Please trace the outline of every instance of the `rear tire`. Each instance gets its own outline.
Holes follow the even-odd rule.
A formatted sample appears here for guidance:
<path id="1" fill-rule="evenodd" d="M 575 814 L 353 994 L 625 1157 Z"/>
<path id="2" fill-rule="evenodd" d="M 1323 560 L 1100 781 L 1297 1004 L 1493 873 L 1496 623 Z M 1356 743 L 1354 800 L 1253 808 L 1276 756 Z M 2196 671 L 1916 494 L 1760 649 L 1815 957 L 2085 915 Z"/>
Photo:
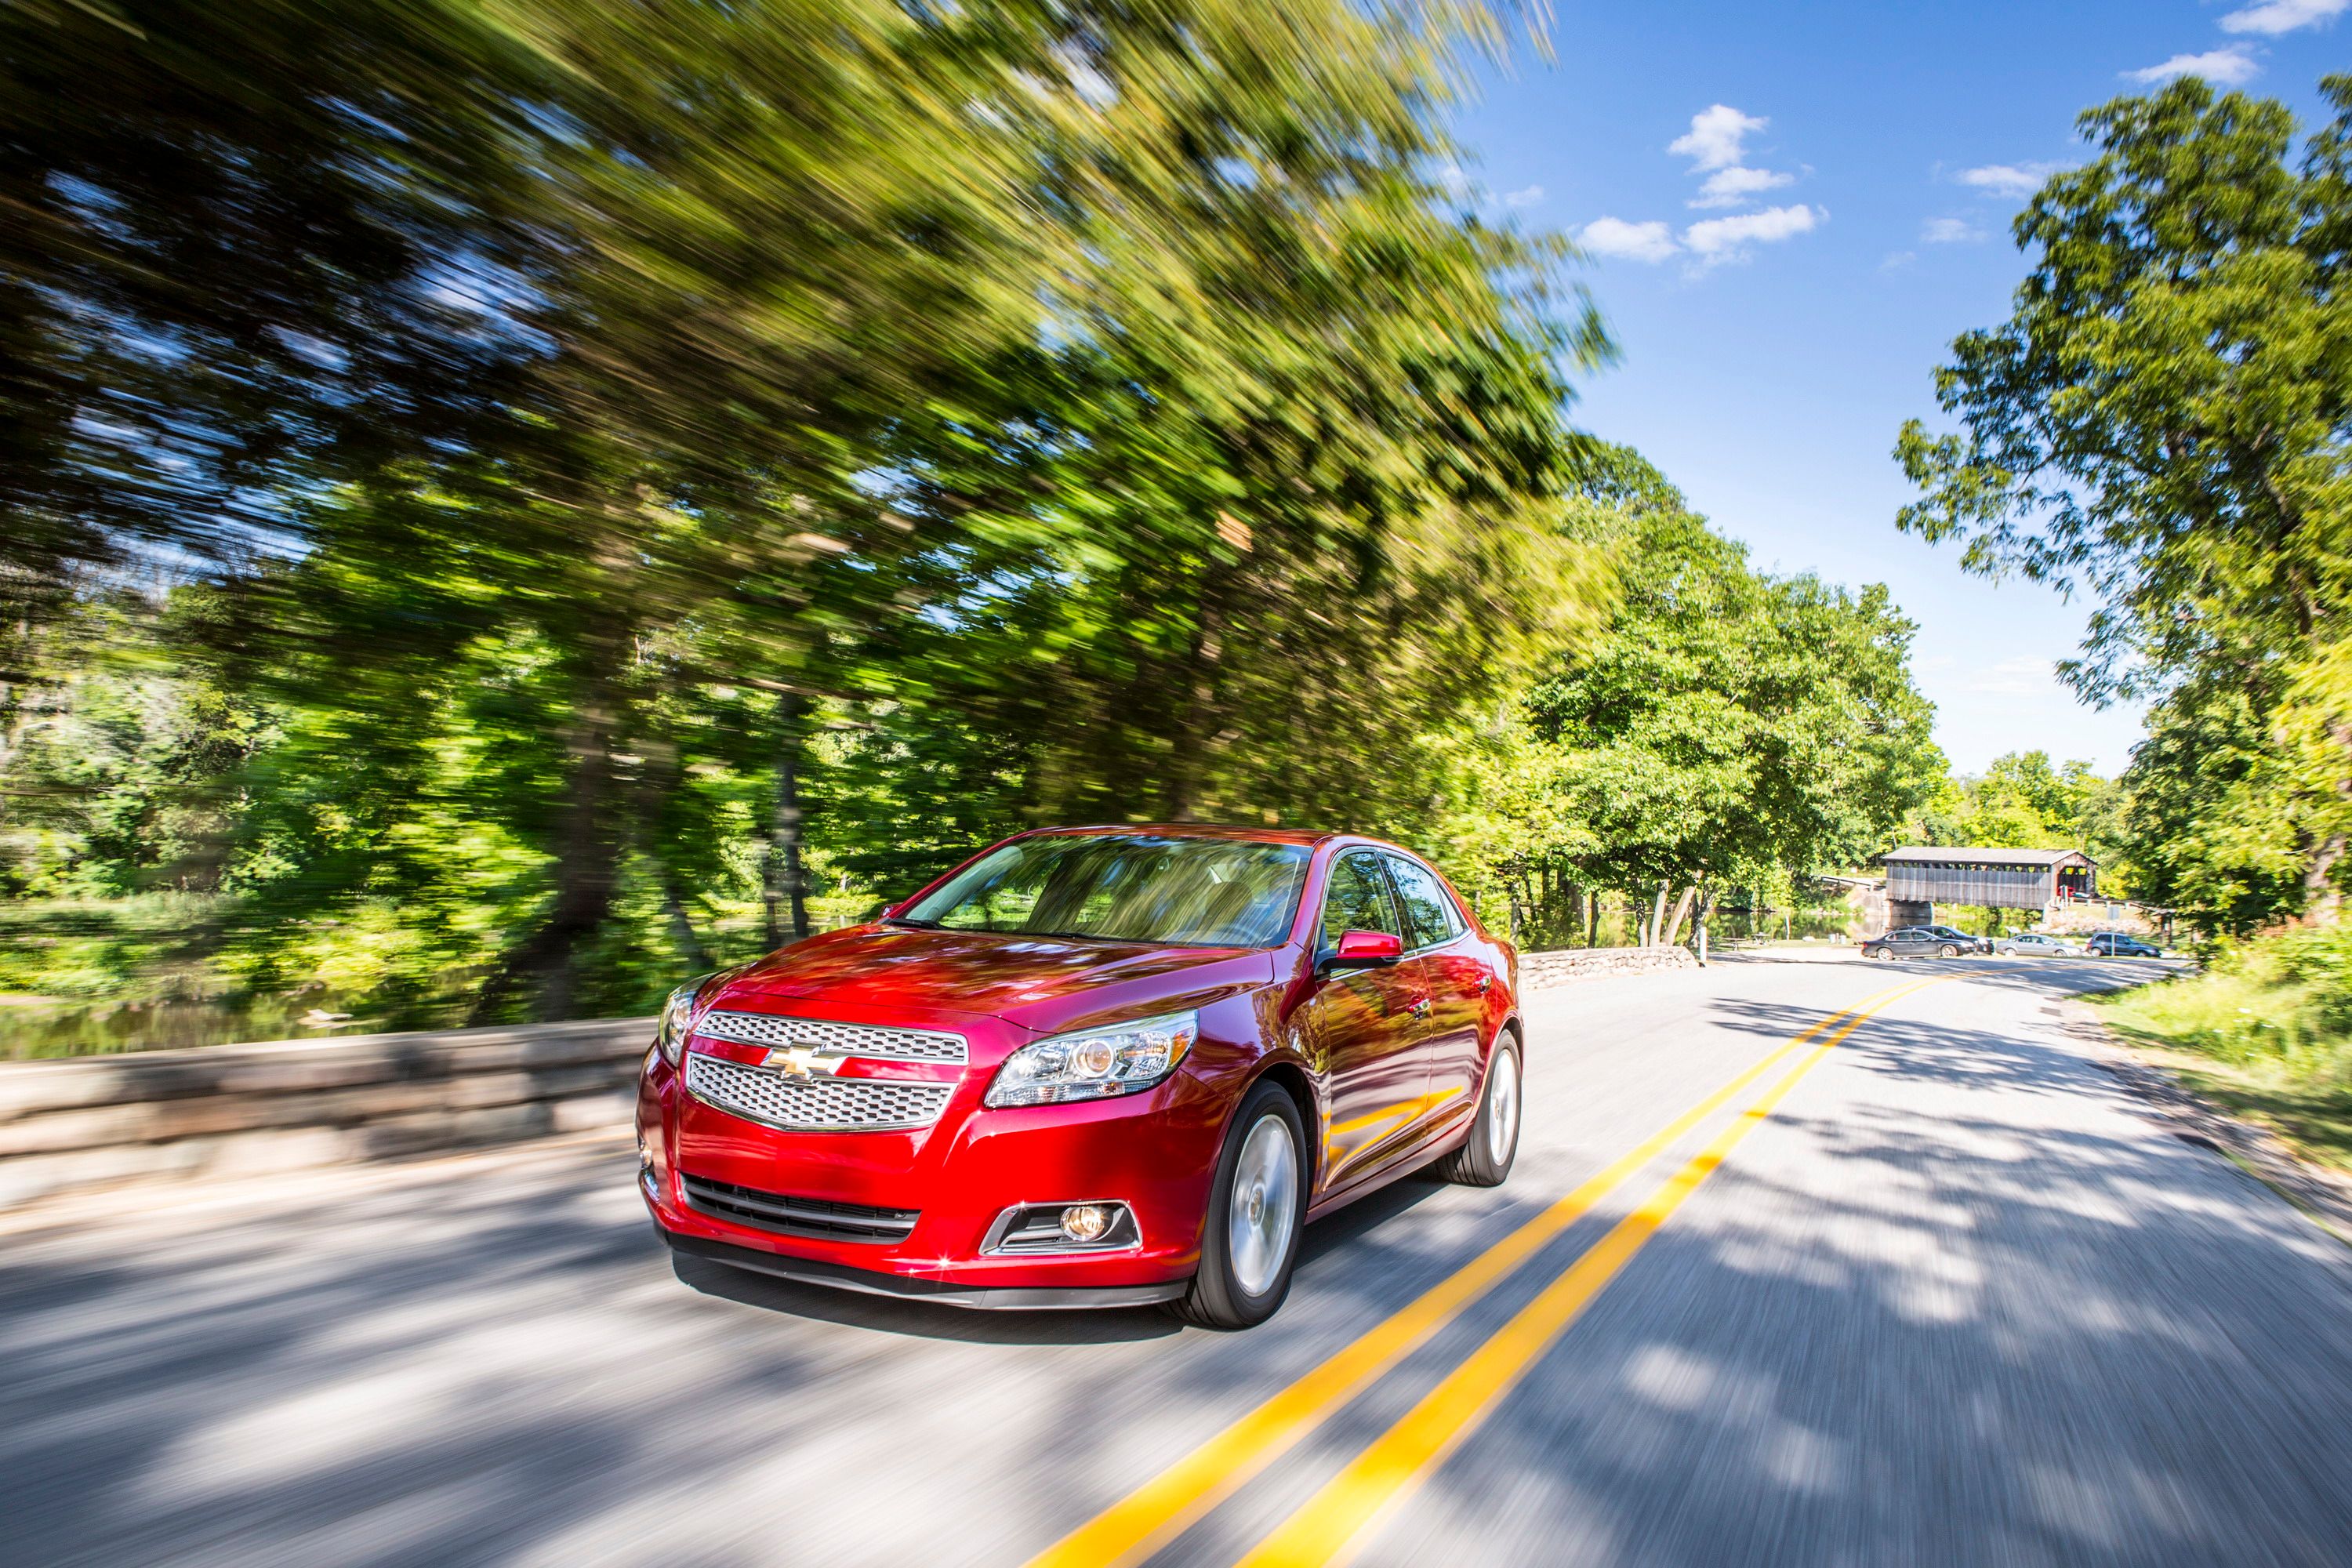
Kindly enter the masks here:
<path id="1" fill-rule="evenodd" d="M 1465 1144 L 1439 1160 L 1435 1168 L 1440 1178 L 1454 1184 L 1483 1187 L 1499 1186 L 1507 1177 L 1515 1159 L 1524 1099 L 1519 1057 L 1514 1037 L 1507 1033 L 1497 1040 L 1492 1051 L 1477 1112 Z"/>
<path id="2" fill-rule="evenodd" d="M 1296 1105 L 1278 1085 L 1262 1079 L 1250 1090 L 1232 1124 L 1215 1171 L 1203 1227 L 1199 1268 L 1184 1296 L 1168 1305 L 1173 1315 L 1197 1326 L 1225 1331 L 1251 1328 L 1271 1317 L 1286 1299 L 1298 1255 L 1307 1201 L 1304 1131 Z"/>
<path id="3" fill-rule="evenodd" d="M 1959 950 L 1956 945 L 1946 943 L 1939 948 L 1939 956 L 1947 959 L 1955 958 L 1959 955 Z"/>

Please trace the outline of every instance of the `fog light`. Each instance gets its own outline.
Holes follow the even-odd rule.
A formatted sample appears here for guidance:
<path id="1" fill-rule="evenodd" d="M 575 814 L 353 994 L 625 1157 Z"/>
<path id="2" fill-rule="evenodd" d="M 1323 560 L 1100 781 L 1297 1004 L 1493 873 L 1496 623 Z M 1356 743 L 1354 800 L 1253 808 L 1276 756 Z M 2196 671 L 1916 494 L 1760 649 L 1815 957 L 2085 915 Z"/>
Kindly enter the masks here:
<path id="1" fill-rule="evenodd" d="M 641 1173 L 650 1173 L 653 1166 L 653 1159 L 649 1147 L 641 1136 L 637 1142 L 637 1152 Z"/>
<path id="2" fill-rule="evenodd" d="M 1065 1237 L 1076 1242 L 1092 1242 L 1103 1237 L 1110 1226 L 1112 1216 L 1110 1209 L 1098 1204 L 1066 1207 L 1061 1215 L 1061 1228 Z"/>

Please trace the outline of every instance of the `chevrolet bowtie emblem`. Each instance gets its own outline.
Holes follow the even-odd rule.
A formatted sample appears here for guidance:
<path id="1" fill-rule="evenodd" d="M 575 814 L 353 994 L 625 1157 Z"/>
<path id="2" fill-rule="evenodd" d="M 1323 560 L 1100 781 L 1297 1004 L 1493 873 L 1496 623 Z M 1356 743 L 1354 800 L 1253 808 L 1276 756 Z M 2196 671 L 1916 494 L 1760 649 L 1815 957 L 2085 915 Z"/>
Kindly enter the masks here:
<path id="1" fill-rule="evenodd" d="M 842 1058 L 827 1056 L 816 1047 L 795 1045 L 772 1049 L 765 1058 L 763 1065 L 791 1078 L 805 1080 L 818 1075 L 829 1076 L 837 1072 Z"/>

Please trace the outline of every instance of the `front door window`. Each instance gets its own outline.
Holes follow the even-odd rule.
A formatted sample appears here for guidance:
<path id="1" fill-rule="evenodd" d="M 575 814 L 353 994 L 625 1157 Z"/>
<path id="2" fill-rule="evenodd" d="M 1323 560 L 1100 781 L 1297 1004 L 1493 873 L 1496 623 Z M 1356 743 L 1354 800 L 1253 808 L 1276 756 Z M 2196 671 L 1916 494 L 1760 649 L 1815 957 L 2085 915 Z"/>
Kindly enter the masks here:
<path id="1" fill-rule="evenodd" d="M 1472 1111 L 1481 1071 L 1480 1044 L 1482 1018 L 1486 1007 L 1486 963 L 1482 956 L 1459 941 L 1467 927 L 1449 891 L 1428 868 L 1404 856 L 1386 856 L 1408 928 L 1406 965 L 1418 972 L 1412 976 L 1429 1005 L 1420 1048 L 1429 1066 L 1427 1114 L 1434 1131 Z"/>
<path id="2" fill-rule="evenodd" d="M 1416 1047 L 1422 1001 L 1412 965 L 1402 963 L 1326 972 L 1312 1004 L 1312 1025 L 1328 1087 L 1330 1115 L 1324 1131 L 1324 1191 L 1369 1173 L 1411 1145 L 1398 1136 L 1415 1122 L 1426 1094 L 1427 1065 Z M 1332 864 L 1318 927 L 1319 957 L 1333 952 L 1345 931 L 1355 930 L 1391 933 L 1409 945 L 1410 937 L 1375 851 L 1345 852 Z"/>

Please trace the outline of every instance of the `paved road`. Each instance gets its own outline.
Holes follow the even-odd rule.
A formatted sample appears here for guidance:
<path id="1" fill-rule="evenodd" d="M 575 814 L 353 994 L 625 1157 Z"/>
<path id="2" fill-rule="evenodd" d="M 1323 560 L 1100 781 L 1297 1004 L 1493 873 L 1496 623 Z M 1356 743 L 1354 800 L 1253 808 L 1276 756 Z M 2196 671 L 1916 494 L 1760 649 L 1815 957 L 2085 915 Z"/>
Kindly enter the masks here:
<path id="1" fill-rule="evenodd" d="M 2218 1156 L 2163 1133 L 2063 1028 L 2053 1001 L 2130 966 L 1984 960 L 1902 964 L 1751 962 L 1564 988 L 1534 1003 L 1526 1139 L 1512 1183 L 1492 1193 L 1410 1182 L 1313 1228 L 1294 1297 L 1273 1324 L 1239 1336 L 1183 1330 L 1159 1314 L 967 1315 L 672 1265 L 647 1229 L 616 1137 L 288 1183 L 180 1193 L 147 1212 L 0 1236 L 0 1561 L 24 1564 L 1020 1563 L 1094 1520 L 1142 1527 L 1165 1564 L 1323 1560 L 1335 1542 L 1365 1563 L 2340 1563 L 2352 1560 L 2352 1288 L 2346 1250 Z M 1818 1054 L 1851 1018 L 1790 1039 L 1897 984 L 1926 981 Z M 1335 1356 L 1372 1361 L 1360 1393 L 1316 1404 Z M 1723 1102 L 1644 1163 L 1641 1146 L 1712 1096 Z M 1188 1514 L 1182 1477 L 1209 1487 Z"/>

